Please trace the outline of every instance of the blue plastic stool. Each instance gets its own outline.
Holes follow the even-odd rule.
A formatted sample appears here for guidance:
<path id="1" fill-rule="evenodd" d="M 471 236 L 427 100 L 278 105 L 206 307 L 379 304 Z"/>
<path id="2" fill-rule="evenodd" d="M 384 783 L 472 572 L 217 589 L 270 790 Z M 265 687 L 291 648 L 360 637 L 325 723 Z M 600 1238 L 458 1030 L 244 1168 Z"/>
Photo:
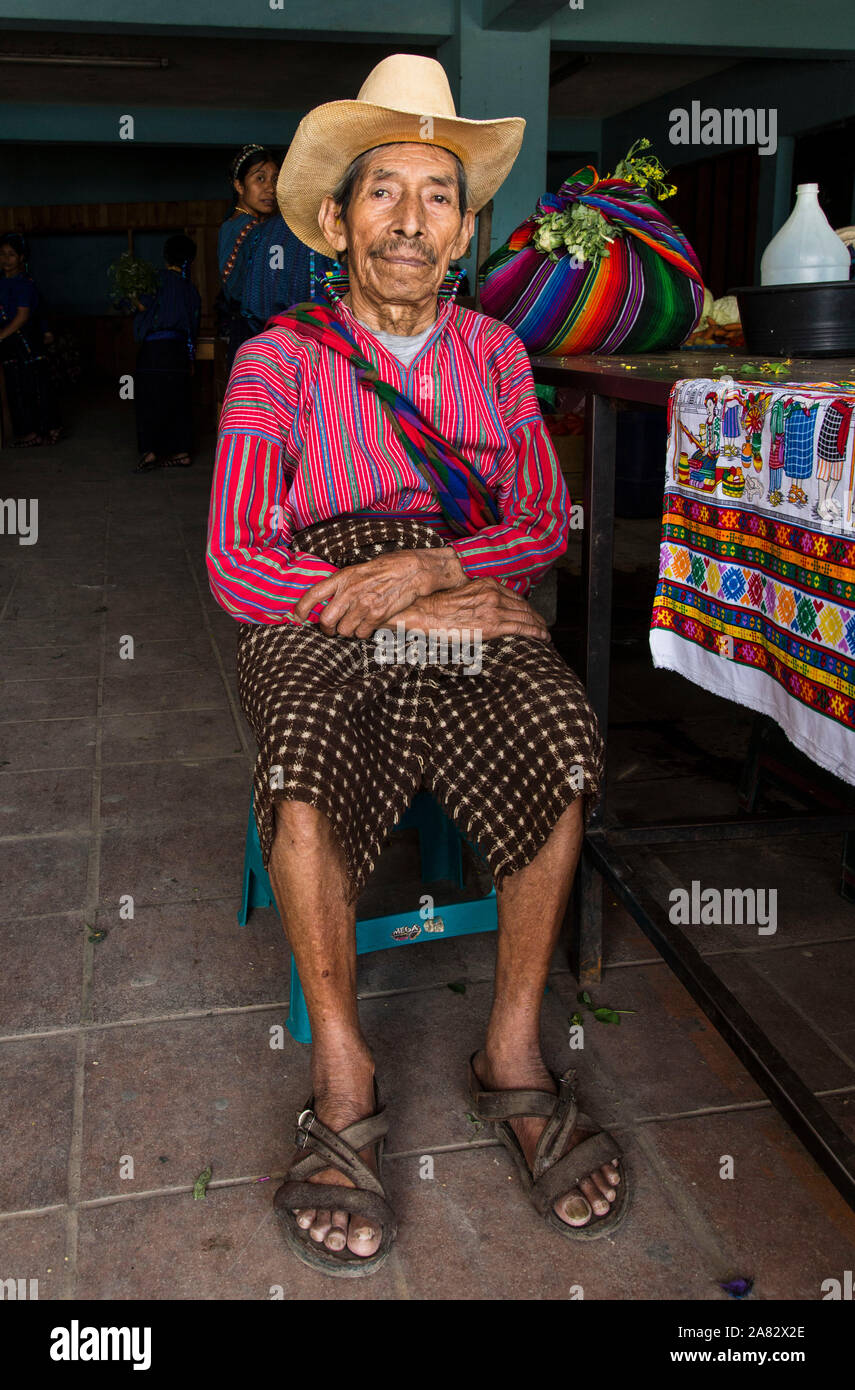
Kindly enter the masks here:
<path id="1" fill-rule="evenodd" d="M 415 940 L 437 940 L 497 929 L 497 903 L 494 886 L 487 897 L 441 907 L 432 919 L 423 920 L 417 910 L 369 919 L 356 919 L 356 954 L 411 944 Z M 461 838 L 453 823 L 429 794 L 421 789 L 395 828 L 418 829 L 423 882 L 450 880 L 463 887 Z M 242 903 L 238 915 L 238 925 L 245 926 L 250 911 L 255 907 L 276 905 L 263 862 L 251 800 L 245 850 Z M 311 1031 L 302 988 L 296 966 L 292 958 L 289 1014 L 286 1025 L 297 1042 L 311 1043 Z"/>

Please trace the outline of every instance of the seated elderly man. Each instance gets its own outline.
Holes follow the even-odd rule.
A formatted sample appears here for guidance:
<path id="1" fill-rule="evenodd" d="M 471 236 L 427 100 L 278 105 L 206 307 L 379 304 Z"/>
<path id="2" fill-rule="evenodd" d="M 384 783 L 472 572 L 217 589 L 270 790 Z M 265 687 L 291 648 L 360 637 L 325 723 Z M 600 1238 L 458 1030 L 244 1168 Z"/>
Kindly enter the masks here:
<path id="1" fill-rule="evenodd" d="M 520 148 L 524 121 L 458 119 L 442 67 L 432 59 L 396 54 L 373 70 L 356 100 L 321 105 L 303 119 L 281 170 L 278 194 L 284 220 L 309 246 L 347 261 L 331 304 L 298 305 L 237 353 L 222 416 L 212 491 L 207 558 L 212 591 L 237 620 L 240 701 L 258 742 L 253 805 L 262 852 L 303 987 L 313 1036 L 311 1098 L 297 1120 L 298 1155 L 274 1201 L 287 1243 L 303 1261 L 337 1275 L 370 1274 L 386 1259 L 397 1229 L 379 1173 L 386 1121 L 356 1003 L 355 902 L 386 839 L 420 786 L 426 787 L 487 859 L 498 890 L 496 990 L 483 1046 L 470 1060 L 470 1106 L 512 1152 L 527 1193 L 555 1231 L 584 1240 L 612 1232 L 627 1208 L 627 1185 L 616 1141 L 577 1111 L 571 1072 L 557 1080 L 540 1055 L 541 1001 L 581 846 L 585 808 L 596 801 L 602 774 L 601 739 L 580 683 L 556 652 L 543 620 L 524 596 L 567 546 L 569 501 L 538 407 L 526 352 L 513 331 L 455 304 L 447 284 L 448 266 L 467 251 L 476 212 L 500 186 Z M 453 634 L 465 628 L 481 638 L 478 663 L 377 660 L 379 632 Z"/>

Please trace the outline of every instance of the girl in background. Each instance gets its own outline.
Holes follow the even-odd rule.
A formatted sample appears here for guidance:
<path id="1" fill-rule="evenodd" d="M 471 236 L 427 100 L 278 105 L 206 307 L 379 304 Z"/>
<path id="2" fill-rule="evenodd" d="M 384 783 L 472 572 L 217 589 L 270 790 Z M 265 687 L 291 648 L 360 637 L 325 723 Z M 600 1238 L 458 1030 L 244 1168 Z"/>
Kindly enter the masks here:
<path id="1" fill-rule="evenodd" d="M 290 231 L 277 209 L 276 188 L 279 164 L 273 154 L 261 144 L 244 145 L 232 161 L 230 173 L 237 200 L 234 212 L 220 227 L 218 253 L 228 337 L 227 372 L 241 343 L 263 331 L 269 318 L 293 304 L 319 297 L 316 277 L 322 277 L 334 262 L 311 250 Z"/>
<path id="2" fill-rule="evenodd" d="M 144 294 L 138 300 L 134 323 L 134 336 L 139 345 L 135 377 L 135 402 L 140 459 L 135 472 L 144 472 L 158 466 L 190 466 L 193 445 L 192 374 L 201 313 L 200 295 L 189 279 L 190 267 L 196 255 L 196 244 L 184 234 L 167 238 L 164 247 L 165 269 L 160 271 L 158 290 L 153 294 Z"/>
<path id="3" fill-rule="evenodd" d="M 27 249 L 23 236 L 13 232 L 0 238 L 0 355 L 16 447 L 32 447 L 44 444 L 57 444 L 61 433 L 57 395 L 45 353 L 45 334 L 40 312 L 40 294 L 27 269 Z"/>

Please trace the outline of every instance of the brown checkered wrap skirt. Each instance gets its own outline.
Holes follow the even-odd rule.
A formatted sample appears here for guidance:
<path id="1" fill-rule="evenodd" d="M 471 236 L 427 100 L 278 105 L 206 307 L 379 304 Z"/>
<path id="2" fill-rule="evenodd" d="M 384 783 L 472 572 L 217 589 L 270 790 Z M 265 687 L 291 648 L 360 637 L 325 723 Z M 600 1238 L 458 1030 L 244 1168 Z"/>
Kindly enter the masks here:
<path id="1" fill-rule="evenodd" d="M 549 642 L 515 635 L 483 640 L 479 675 L 461 665 L 377 663 L 374 640 L 327 636 L 315 625 L 286 625 L 241 624 L 236 652 L 240 703 L 259 745 L 254 777 L 254 811 L 264 863 L 267 867 L 275 832 L 274 803 L 278 799 L 308 802 L 326 813 L 344 850 L 351 882 L 349 902 L 358 898 L 388 836 L 421 785 L 432 793 L 461 831 L 485 856 L 497 885 L 533 860 L 566 807 L 582 793 L 589 815 L 598 797 L 603 774 L 602 740 L 581 683 Z M 446 543 L 426 524 L 411 519 L 347 516 L 316 524 L 295 536 L 293 544 L 342 568 L 391 551 L 439 546 Z"/>

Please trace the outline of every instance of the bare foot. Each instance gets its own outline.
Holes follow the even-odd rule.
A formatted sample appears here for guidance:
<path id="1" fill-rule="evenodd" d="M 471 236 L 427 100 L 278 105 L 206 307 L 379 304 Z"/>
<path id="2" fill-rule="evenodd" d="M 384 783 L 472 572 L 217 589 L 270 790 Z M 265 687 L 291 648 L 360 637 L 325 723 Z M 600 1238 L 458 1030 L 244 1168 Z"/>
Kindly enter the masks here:
<path id="1" fill-rule="evenodd" d="M 326 1085 L 316 1085 L 314 1111 L 318 1119 L 336 1134 L 358 1120 L 375 1113 L 373 1065 L 349 1068 L 349 1074 L 343 1074 L 341 1066 L 335 1068 L 335 1079 Z M 316 1208 L 295 1210 L 298 1227 L 308 1231 L 312 1239 L 334 1251 L 341 1251 L 346 1247 L 354 1255 L 365 1257 L 375 1254 L 382 1240 L 382 1228 L 368 1218 L 320 1205 Z M 325 1185 L 354 1186 L 350 1179 L 335 1168 L 326 1168 L 307 1179 L 321 1187 Z M 373 1172 L 377 1172 L 373 1145 L 360 1151 L 359 1156 Z"/>
<path id="2" fill-rule="evenodd" d="M 607 1214 L 617 1195 L 616 1189 L 621 1180 L 617 1168 L 619 1158 L 615 1157 L 610 1164 L 603 1164 L 553 1204 L 554 1213 L 569 1226 L 580 1227 Z M 557 1094 L 555 1083 L 540 1054 L 527 1057 L 516 1056 L 513 1060 L 493 1058 L 485 1050 L 478 1052 L 472 1064 L 481 1086 L 488 1090 L 537 1089 Z M 527 1163 L 532 1169 L 537 1143 L 548 1121 L 542 1117 L 522 1117 L 508 1121 L 522 1148 Z M 567 1143 L 565 1153 L 596 1132 L 577 1128 Z"/>

